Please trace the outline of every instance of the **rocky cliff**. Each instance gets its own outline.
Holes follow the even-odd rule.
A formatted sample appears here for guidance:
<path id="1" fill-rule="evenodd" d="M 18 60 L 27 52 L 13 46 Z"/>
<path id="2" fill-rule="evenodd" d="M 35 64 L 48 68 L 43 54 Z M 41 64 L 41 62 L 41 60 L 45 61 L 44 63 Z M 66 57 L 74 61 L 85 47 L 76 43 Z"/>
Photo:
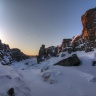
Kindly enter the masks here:
<path id="1" fill-rule="evenodd" d="M 82 33 L 82 37 L 85 41 L 89 42 L 93 42 L 94 43 L 96 39 L 96 8 L 92 8 L 94 9 L 90 9 L 87 11 L 85 13 L 81 18 L 82 23 L 83 27 Z"/>
<path id="2" fill-rule="evenodd" d="M 85 12 L 85 14 L 81 16 L 81 20 L 83 27 L 82 33 L 81 33 L 78 35 L 73 37 L 72 39 L 68 39 L 67 37 L 67 39 L 63 39 L 63 40 L 60 46 L 58 48 L 57 46 L 56 52 L 54 51 L 56 54 L 60 53 L 61 51 L 66 52 L 64 51 L 68 51 L 68 53 L 74 52 L 80 50 L 78 51 L 82 51 L 82 50 L 86 52 L 94 51 L 93 50 L 93 48 L 96 48 L 96 8 L 92 8 L 94 9 L 89 9 L 89 10 Z M 55 49 L 50 47 L 46 49 L 50 49 L 52 50 L 48 52 L 48 54 L 53 52 L 52 49 Z M 40 51 L 42 53 L 44 53 L 44 49 L 42 52 Z"/>

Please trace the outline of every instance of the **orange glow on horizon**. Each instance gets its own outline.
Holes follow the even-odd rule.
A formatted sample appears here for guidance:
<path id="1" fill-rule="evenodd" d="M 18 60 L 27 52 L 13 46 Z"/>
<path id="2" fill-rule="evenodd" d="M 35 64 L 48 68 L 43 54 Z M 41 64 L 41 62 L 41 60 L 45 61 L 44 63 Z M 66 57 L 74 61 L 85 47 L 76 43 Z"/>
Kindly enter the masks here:
<path id="1" fill-rule="evenodd" d="M 38 53 L 33 51 L 31 52 L 25 51 L 24 54 L 29 55 L 34 55 L 32 56 L 37 55 L 38 55 Z M 21 51 L 22 51 L 22 50 L 21 49 Z"/>
<path id="2" fill-rule="evenodd" d="M 5 34 L 7 32 L 4 30 L 0 29 L 0 39 L 2 42 L 3 43 L 8 44 L 11 49 L 13 48 L 17 48 L 21 50 L 24 54 L 29 55 L 34 55 L 32 56 L 37 55 L 38 55 L 38 49 L 32 48 L 34 49 L 30 49 L 33 47 L 32 46 L 28 47 L 30 46 L 23 44 L 25 43 L 20 43 L 16 41 L 18 40 L 11 40 L 11 36 L 10 38 L 9 35 Z"/>

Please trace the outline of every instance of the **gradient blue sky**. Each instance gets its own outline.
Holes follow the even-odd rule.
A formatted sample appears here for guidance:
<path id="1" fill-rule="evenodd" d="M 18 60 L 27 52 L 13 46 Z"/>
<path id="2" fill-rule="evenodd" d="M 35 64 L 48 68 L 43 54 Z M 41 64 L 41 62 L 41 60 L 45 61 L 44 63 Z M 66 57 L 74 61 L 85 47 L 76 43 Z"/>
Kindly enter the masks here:
<path id="1" fill-rule="evenodd" d="M 54 46 L 62 44 L 61 43 L 63 38 L 71 38 L 75 35 L 81 34 L 82 30 L 81 17 L 88 9 L 96 7 L 96 0 L 0 0 L 0 38 L 4 43 L 9 44 L 11 48 L 17 48 L 21 49 L 24 53 L 31 55 L 35 55 L 38 54 L 38 51 L 41 45 L 45 43 L 46 47 L 54 45 Z"/>

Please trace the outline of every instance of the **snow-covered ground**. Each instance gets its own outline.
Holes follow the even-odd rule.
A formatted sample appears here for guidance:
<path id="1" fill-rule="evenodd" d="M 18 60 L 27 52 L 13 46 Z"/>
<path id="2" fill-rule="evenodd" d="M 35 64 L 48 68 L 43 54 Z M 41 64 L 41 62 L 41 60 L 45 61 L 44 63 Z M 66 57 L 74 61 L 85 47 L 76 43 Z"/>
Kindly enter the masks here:
<path id="1" fill-rule="evenodd" d="M 10 66 L 4 66 L 0 65 L 0 96 L 7 96 L 6 93 L 8 90 L 9 89 L 13 87 L 15 92 L 16 96 L 96 96 L 96 66 L 92 66 L 92 61 L 95 60 L 96 60 L 96 51 L 86 53 L 83 51 L 79 51 L 71 54 L 65 53 L 63 53 L 67 55 L 65 57 L 61 57 L 61 55 L 62 53 L 59 54 L 59 57 L 52 57 L 52 58 L 42 62 L 43 63 L 37 64 L 36 62 L 36 58 L 26 59 L 28 60 L 22 61 L 17 63 L 17 62 L 14 63 Z M 61 60 L 70 56 L 75 53 L 76 53 L 81 61 L 81 65 L 79 66 L 69 67 L 59 66 L 53 66 L 53 64 L 54 64 Z"/>

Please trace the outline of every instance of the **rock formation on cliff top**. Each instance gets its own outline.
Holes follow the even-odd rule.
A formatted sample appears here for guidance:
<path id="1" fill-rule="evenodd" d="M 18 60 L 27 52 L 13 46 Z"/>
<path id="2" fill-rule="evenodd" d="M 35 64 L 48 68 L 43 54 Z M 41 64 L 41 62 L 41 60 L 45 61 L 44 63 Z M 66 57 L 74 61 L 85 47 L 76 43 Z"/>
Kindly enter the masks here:
<path id="1" fill-rule="evenodd" d="M 82 38 L 86 41 L 91 42 L 89 41 L 94 42 L 95 42 L 96 38 L 96 8 L 92 8 L 94 9 L 90 9 L 87 11 L 85 13 L 81 18 L 82 23 L 83 27 L 82 34 Z"/>

